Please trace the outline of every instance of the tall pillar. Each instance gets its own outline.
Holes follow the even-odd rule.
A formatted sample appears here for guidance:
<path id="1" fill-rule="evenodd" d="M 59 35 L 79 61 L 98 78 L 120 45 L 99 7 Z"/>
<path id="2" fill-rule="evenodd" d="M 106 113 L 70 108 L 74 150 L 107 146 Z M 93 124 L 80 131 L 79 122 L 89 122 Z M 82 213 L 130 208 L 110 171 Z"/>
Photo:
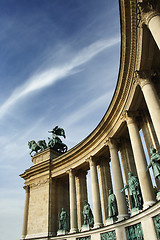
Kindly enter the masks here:
<path id="1" fill-rule="evenodd" d="M 76 181 L 77 197 L 77 205 L 78 221 L 78 227 L 79 231 L 80 231 L 83 224 L 82 211 L 83 211 L 84 203 L 85 200 L 88 201 L 87 191 L 87 187 L 86 176 L 87 172 L 82 170 L 79 170 L 77 174 L 76 175 Z"/>
<path id="2" fill-rule="evenodd" d="M 77 231 L 77 214 L 76 197 L 76 192 L 75 179 L 75 175 L 72 169 L 70 169 L 69 172 L 69 185 L 70 201 L 70 233 L 76 233 Z"/>
<path id="3" fill-rule="evenodd" d="M 145 24 L 149 29 L 159 49 L 160 49 L 160 13 L 158 11 L 158 7 L 159 1 L 157 1 L 157 3 L 154 1 L 149 1 L 145 2 L 142 2 L 138 4 L 140 8 L 141 12 L 141 16 L 142 24 Z"/>
<path id="4" fill-rule="evenodd" d="M 133 153 L 132 149 L 131 144 L 128 138 L 121 138 L 120 141 L 120 148 L 119 148 L 121 156 L 122 164 L 124 173 L 125 183 L 127 183 L 128 179 L 128 172 L 130 171 L 134 174 L 132 175 L 137 175 L 137 172 L 134 159 Z"/>
<path id="5" fill-rule="evenodd" d="M 102 211 L 103 213 L 103 221 L 104 223 L 108 216 L 108 197 L 109 189 L 112 189 L 111 174 L 110 172 L 109 159 L 104 158 L 106 157 L 102 157 L 100 158 L 99 159 L 98 166 L 99 176 L 99 180 L 101 192 Z"/>
<path id="6" fill-rule="evenodd" d="M 120 191 L 122 190 L 124 186 L 123 181 L 120 164 L 118 153 L 118 150 L 116 142 L 114 139 L 109 139 L 108 142 L 109 149 L 110 151 L 111 161 L 113 177 L 115 193 L 117 199 L 118 211 L 119 214 L 118 217 L 120 220 L 125 218 L 128 217 L 128 211 L 126 203 L 125 193 L 121 193 Z"/>
<path id="7" fill-rule="evenodd" d="M 29 186 L 26 186 L 24 187 L 25 191 L 25 202 L 24 211 L 23 222 L 22 233 L 21 240 L 25 239 L 25 237 L 27 234 L 27 229 L 28 215 L 29 201 L 29 193 L 30 191 Z"/>
<path id="8" fill-rule="evenodd" d="M 101 208 L 100 195 L 98 179 L 96 164 L 95 160 L 93 156 L 91 156 L 89 160 L 90 171 L 91 175 L 91 181 L 92 193 L 93 205 L 94 221 L 94 228 L 97 228 L 102 226 L 102 215 Z"/>
<path id="9" fill-rule="evenodd" d="M 129 116 L 129 114 L 126 114 L 126 117 L 127 125 L 131 141 L 133 151 L 136 167 L 139 180 L 141 188 L 144 204 L 144 209 L 148 207 L 154 203 L 155 201 L 151 180 L 148 172 L 146 171 L 147 165 L 143 148 L 140 136 L 138 127 L 133 116 L 131 116 L 131 112 Z"/>
<path id="10" fill-rule="evenodd" d="M 156 132 L 159 142 L 160 144 L 160 125 L 159 127 L 160 119 L 160 103 L 159 98 L 155 89 L 150 79 L 146 77 L 147 78 L 139 78 L 139 82 L 145 99 L 150 115 Z M 140 74 L 139 75 L 140 77 Z"/>
<path id="11" fill-rule="evenodd" d="M 58 222 L 57 217 L 58 213 L 57 204 L 57 183 L 55 178 L 54 178 L 50 180 L 50 200 L 49 205 L 50 203 L 49 219 L 49 234 L 53 236 L 55 236 L 58 228 L 57 224 Z"/>

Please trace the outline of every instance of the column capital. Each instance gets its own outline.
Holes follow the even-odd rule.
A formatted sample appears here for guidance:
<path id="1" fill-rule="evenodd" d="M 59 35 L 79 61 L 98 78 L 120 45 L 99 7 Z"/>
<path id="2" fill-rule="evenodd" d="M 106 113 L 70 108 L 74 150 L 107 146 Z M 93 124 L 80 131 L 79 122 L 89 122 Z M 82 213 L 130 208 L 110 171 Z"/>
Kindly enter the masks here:
<path id="1" fill-rule="evenodd" d="M 106 140 L 105 145 L 109 146 L 109 149 L 113 149 L 111 148 L 117 149 L 119 144 L 119 139 L 115 138 L 112 138 L 110 137 Z"/>
<path id="2" fill-rule="evenodd" d="M 75 172 L 76 177 L 85 176 L 89 173 L 88 172 L 87 170 L 80 169 L 76 171 Z"/>
<path id="3" fill-rule="evenodd" d="M 133 111 L 125 110 L 122 114 L 121 120 L 124 121 L 126 121 L 127 125 L 134 123 L 138 122 L 136 120 L 137 117 L 140 117 L 140 112 L 138 111 Z"/>
<path id="4" fill-rule="evenodd" d="M 69 168 L 66 172 L 66 174 L 68 174 L 70 176 L 75 174 L 75 170 L 73 168 Z"/>
<path id="5" fill-rule="evenodd" d="M 148 26 L 151 19 L 155 16 L 160 15 L 159 11 L 160 7 L 159 0 L 146 0 L 148 1 L 138 2 L 137 5 L 139 11 L 138 14 L 140 17 L 140 26 L 142 27 L 144 24 Z"/>
<path id="6" fill-rule="evenodd" d="M 159 81 L 160 77 L 160 69 L 153 69 L 151 70 L 143 70 L 145 71 L 140 70 L 136 70 L 134 74 L 134 83 L 138 84 L 142 89 L 145 85 L 149 84 L 152 85 L 153 83 L 157 83 Z"/>
<path id="7" fill-rule="evenodd" d="M 29 192 L 30 186 L 28 185 L 26 185 L 22 188 L 24 188 L 26 192 Z"/>

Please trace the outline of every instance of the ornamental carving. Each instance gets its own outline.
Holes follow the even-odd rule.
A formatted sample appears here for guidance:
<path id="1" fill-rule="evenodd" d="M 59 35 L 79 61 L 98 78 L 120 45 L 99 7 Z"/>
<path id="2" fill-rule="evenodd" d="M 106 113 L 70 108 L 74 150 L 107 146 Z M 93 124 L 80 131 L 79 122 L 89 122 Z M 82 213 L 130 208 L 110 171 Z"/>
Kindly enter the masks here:
<path id="1" fill-rule="evenodd" d="M 159 214 L 153 218 L 154 223 L 156 232 L 157 234 L 157 239 L 160 240 L 160 214 Z"/>
<path id="2" fill-rule="evenodd" d="M 127 240 L 134 240 L 132 239 L 137 240 L 144 240 L 143 234 L 142 230 L 141 223 L 138 223 L 138 224 L 127 227 L 126 228 L 126 232 Z"/>
<path id="3" fill-rule="evenodd" d="M 101 236 L 101 240 L 116 240 L 116 232 L 114 231 L 109 231 L 111 232 L 102 233 Z"/>
<path id="4" fill-rule="evenodd" d="M 76 238 L 76 240 L 91 240 L 91 236 L 88 236 L 84 237 Z"/>
<path id="5" fill-rule="evenodd" d="M 46 180 L 42 180 L 35 183 L 30 184 L 30 188 L 37 187 L 44 185 L 47 183 L 49 183 L 49 179 L 44 179 Z"/>

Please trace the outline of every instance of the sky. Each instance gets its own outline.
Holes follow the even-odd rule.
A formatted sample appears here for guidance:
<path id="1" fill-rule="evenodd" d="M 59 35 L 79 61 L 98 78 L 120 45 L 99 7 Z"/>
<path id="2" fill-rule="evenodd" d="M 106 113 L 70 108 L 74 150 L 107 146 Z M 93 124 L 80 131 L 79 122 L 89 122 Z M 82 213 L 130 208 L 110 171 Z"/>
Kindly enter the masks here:
<path id="1" fill-rule="evenodd" d="M 109 105 L 113 95 L 117 81 L 120 61 L 120 30 L 119 7 L 118 0 L 0 0 L 0 91 L 0 144 L 1 148 L 0 169 L 0 240 L 7 239 L 17 240 L 21 237 L 25 193 L 23 187 L 25 181 L 18 176 L 33 165 L 29 154 L 28 141 L 33 140 L 37 141 L 43 139 L 47 142 L 51 134 L 47 132 L 52 129 L 57 125 L 65 129 L 66 135 L 66 139 L 62 141 L 67 145 L 69 149 L 73 147 L 81 141 L 95 129 L 105 113 Z"/>

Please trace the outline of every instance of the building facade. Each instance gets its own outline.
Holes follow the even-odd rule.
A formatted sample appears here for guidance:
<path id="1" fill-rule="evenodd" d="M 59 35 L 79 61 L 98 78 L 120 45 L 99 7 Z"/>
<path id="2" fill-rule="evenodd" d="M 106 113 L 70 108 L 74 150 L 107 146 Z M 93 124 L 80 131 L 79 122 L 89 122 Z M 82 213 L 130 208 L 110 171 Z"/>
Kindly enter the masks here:
<path id="1" fill-rule="evenodd" d="M 120 0 L 121 42 L 121 57 L 119 74 L 117 84 L 112 100 L 106 113 L 97 127 L 89 136 L 76 146 L 68 151 L 64 154 L 59 156 L 49 148 L 48 148 L 32 157 L 33 165 L 20 176 L 25 179 L 25 202 L 22 235 L 20 239 L 45 239 L 54 240 L 58 239 L 83 240 L 97 240 L 116 239 L 120 240 L 137 239 L 153 240 L 160 239 L 160 196 L 155 190 L 160 189 L 160 182 L 158 177 L 151 175 L 147 168 L 148 165 L 144 148 L 144 144 L 148 152 L 148 156 L 151 157 L 150 149 L 151 145 L 158 151 L 160 150 L 160 38 L 160 1 L 156 0 L 145 0 L 141 1 L 131 0 Z M 128 172 L 130 172 L 139 179 L 139 181 L 143 203 L 142 209 L 134 212 L 131 208 L 131 201 L 128 190 L 121 192 L 128 180 Z M 91 177 L 91 185 L 93 204 L 94 227 L 87 231 L 83 231 L 82 227 L 83 223 L 83 218 L 82 213 L 84 205 L 84 201 L 88 199 L 86 178 L 89 170 Z M 109 223 L 105 223 L 108 216 L 108 195 L 109 189 L 113 189 L 117 200 L 118 212 L 117 220 Z M 69 232 L 61 235 L 57 235 L 58 227 L 58 215 L 62 208 L 65 208 L 70 217 L 70 227 Z M 126 194 L 128 197 L 128 203 L 126 200 Z"/>

